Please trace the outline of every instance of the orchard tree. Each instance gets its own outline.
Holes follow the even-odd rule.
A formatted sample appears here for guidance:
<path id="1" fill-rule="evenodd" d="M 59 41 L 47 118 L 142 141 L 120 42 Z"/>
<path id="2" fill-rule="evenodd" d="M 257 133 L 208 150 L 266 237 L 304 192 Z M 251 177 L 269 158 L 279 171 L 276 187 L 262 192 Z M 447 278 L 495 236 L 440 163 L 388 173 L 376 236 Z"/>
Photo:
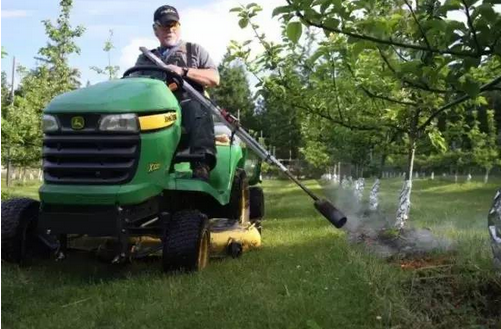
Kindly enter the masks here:
<path id="1" fill-rule="evenodd" d="M 487 132 L 480 131 L 480 123 L 478 120 L 478 115 L 477 111 L 473 111 L 473 123 L 471 129 L 468 134 L 471 144 L 472 162 L 485 169 L 484 183 L 487 183 L 489 178 L 489 174 L 494 165 L 501 165 L 501 159 L 500 149 L 497 143 L 497 132 L 494 119 L 494 112 L 490 109 L 487 113 Z"/>
<path id="2" fill-rule="evenodd" d="M 10 103 L 10 85 L 7 81 L 7 76 L 5 71 L 1 71 L 1 106 L 4 110 L 2 113 L 2 117 L 4 118 L 7 111 L 6 112 L 7 107 Z"/>
<path id="3" fill-rule="evenodd" d="M 7 113 L 6 109 L 9 104 L 11 103 L 10 90 L 11 87 L 7 80 L 7 76 L 6 72 L 2 70 L 1 73 L 1 106 L 4 110 L 2 113 L 2 118 L 5 118 L 5 114 Z M 8 54 L 4 47 L 2 45 L 1 50 L 1 59 L 5 58 Z"/>
<path id="4" fill-rule="evenodd" d="M 245 68 L 237 61 L 231 59 L 229 53 L 227 53 L 218 67 L 221 82 L 219 86 L 212 89 L 211 88 L 210 95 L 221 107 L 226 109 L 236 116 L 240 112 L 240 119 L 242 123 L 246 128 L 254 130 L 258 128 L 258 124 L 255 115 L 255 108 L 246 74 Z"/>
<path id="5" fill-rule="evenodd" d="M 26 165 L 34 163 L 40 159 L 41 141 L 42 137 L 41 126 L 41 115 L 42 111 L 51 99 L 60 94 L 79 87 L 79 71 L 69 66 L 69 56 L 73 54 L 79 54 L 80 50 L 74 40 L 83 34 L 84 29 L 81 25 L 72 30 L 70 23 L 70 13 L 72 6 L 72 0 L 60 0 L 61 11 L 54 25 L 50 20 L 42 21 L 49 40 L 46 46 L 39 50 L 40 57 L 35 58 L 41 63 L 35 68 L 29 71 L 21 67 L 18 72 L 23 76 L 15 96 L 13 106 L 2 122 L 2 156 L 4 160 L 8 157 L 15 163 Z"/>
<path id="6" fill-rule="evenodd" d="M 422 139 L 429 139 L 432 144 L 441 148 L 447 145 L 437 125 L 439 119 L 447 118 L 452 112 L 463 111 L 474 106 L 485 104 L 485 99 L 478 96 L 482 92 L 496 89 L 501 77 L 501 66 L 499 60 L 498 29 L 491 33 L 501 22 L 490 1 L 476 7 L 466 1 L 447 1 L 442 4 L 437 0 L 413 4 L 407 1 L 369 1 L 363 0 L 346 2 L 336 1 L 299 1 L 287 1 L 287 5 L 275 9 L 274 14 L 279 16 L 284 25 L 284 33 L 293 45 L 299 42 L 303 25 L 320 28 L 328 37 L 320 46 L 313 59 L 336 64 L 335 73 L 346 69 L 351 75 L 351 79 L 344 80 L 351 84 L 360 95 L 351 98 L 352 106 L 347 102 L 345 109 L 356 108 L 363 111 L 346 111 L 333 115 L 326 114 L 333 104 L 323 107 L 310 104 L 321 104 L 329 94 L 335 98 L 351 92 L 337 89 L 329 93 L 311 92 L 308 102 L 318 115 L 332 118 L 331 124 L 348 125 L 352 129 L 373 129 L 377 125 L 383 133 L 399 137 L 407 147 L 407 181 L 404 195 L 405 211 L 397 215 L 397 227 L 402 228 L 409 214 L 411 183 L 416 148 Z M 256 39 L 268 46 L 260 62 L 273 64 L 266 69 L 280 69 L 283 58 L 292 58 L 299 64 L 295 50 L 288 49 L 288 56 L 279 56 L 284 46 L 263 42 L 264 36 L 256 33 Z M 254 4 L 235 9 L 240 17 L 239 25 L 243 27 L 250 25 L 255 31 L 255 25 L 251 20 L 258 10 Z M 459 9 L 463 10 L 466 23 L 446 19 L 447 13 Z M 369 102 L 360 96 L 374 100 L 373 106 L 366 106 Z M 303 89 L 300 93 L 294 94 L 303 97 L 307 91 Z"/>
<path id="7" fill-rule="evenodd" d="M 111 51 L 115 48 L 112 41 L 113 34 L 113 30 L 109 29 L 109 38 L 105 41 L 104 45 L 103 50 L 107 55 L 107 59 L 108 65 L 103 68 L 98 68 L 100 67 L 94 66 L 93 66 L 89 68 L 99 74 L 106 75 L 108 76 L 109 80 L 116 79 L 117 77 L 117 73 L 119 72 L 120 68 L 119 66 L 112 65 L 111 56 Z"/>

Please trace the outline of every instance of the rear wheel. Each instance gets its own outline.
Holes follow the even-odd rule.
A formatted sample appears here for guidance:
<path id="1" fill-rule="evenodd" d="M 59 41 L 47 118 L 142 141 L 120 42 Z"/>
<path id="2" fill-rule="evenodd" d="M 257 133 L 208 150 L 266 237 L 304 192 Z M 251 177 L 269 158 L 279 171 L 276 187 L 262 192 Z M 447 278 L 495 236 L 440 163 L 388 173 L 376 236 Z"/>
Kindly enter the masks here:
<path id="1" fill-rule="evenodd" d="M 163 251 L 162 262 L 164 271 L 173 271 L 177 270 L 186 271 L 199 271 L 208 266 L 210 245 L 210 234 L 208 226 L 209 222 L 207 216 L 197 210 L 185 210 L 176 213 L 168 223 L 166 233 L 163 244 Z"/>
<path id="2" fill-rule="evenodd" d="M 258 186 L 253 186 L 249 188 L 250 210 L 250 219 L 251 223 L 255 224 L 260 234 L 262 229 L 261 221 L 264 216 L 265 212 L 264 195 L 262 188 Z"/>
<path id="3" fill-rule="evenodd" d="M 250 196 L 250 217 L 251 221 L 257 219 L 261 219 L 263 218 L 265 213 L 264 194 L 262 188 L 257 186 L 253 186 L 249 188 Z"/>
<path id="4" fill-rule="evenodd" d="M 37 233 L 37 227 L 39 208 L 40 204 L 38 201 L 26 198 L 16 198 L 5 201 L 1 203 L 1 243 L 2 249 L 1 254 L 2 260 L 9 262 L 25 265 L 29 263 L 34 255 L 49 255 L 50 249 L 39 240 Z"/>

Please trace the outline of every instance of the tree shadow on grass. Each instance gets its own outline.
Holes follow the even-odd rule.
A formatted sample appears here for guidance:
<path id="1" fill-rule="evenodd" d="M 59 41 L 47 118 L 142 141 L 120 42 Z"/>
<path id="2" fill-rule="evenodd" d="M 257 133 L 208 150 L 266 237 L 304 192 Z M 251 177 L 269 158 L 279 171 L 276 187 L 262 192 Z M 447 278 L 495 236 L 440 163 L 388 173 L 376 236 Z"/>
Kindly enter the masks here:
<path id="1" fill-rule="evenodd" d="M 126 280 L 132 276 L 148 274 L 161 271 L 161 267 L 160 258 L 154 256 L 128 263 L 122 264 L 114 264 L 100 260 L 92 251 L 72 249 L 68 251 L 65 259 L 61 261 L 57 261 L 54 259 L 35 259 L 30 266 L 24 267 L 19 267 L 13 264 L 2 264 L 9 271 L 26 271 L 28 275 L 35 274 L 41 281 L 45 280 L 50 283 L 78 285 L 99 284 L 114 281 Z"/>

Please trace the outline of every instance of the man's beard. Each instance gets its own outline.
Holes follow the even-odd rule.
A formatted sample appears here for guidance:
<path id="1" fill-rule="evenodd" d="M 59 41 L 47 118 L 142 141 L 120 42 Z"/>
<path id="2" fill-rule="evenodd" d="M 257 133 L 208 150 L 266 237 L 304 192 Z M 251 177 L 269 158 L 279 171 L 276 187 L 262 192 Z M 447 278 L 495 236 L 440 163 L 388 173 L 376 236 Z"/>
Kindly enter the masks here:
<path id="1" fill-rule="evenodd" d="M 166 38 L 163 40 L 165 45 L 165 46 L 170 47 L 175 46 L 178 42 L 179 38 L 175 37 L 170 37 L 172 38 Z"/>

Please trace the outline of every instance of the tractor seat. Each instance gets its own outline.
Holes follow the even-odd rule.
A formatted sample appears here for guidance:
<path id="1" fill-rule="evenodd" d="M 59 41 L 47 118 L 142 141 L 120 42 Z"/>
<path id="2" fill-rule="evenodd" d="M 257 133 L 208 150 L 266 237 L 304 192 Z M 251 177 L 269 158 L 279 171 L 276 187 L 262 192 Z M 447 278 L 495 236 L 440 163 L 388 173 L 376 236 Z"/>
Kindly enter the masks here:
<path id="1" fill-rule="evenodd" d="M 240 139 L 235 135 L 233 137 L 233 141 L 231 141 L 232 134 L 232 131 L 226 126 L 222 123 L 217 121 L 215 121 L 214 128 L 215 135 L 216 145 L 230 145 L 230 141 L 233 145 L 237 145 L 241 143 Z"/>
<path id="2" fill-rule="evenodd" d="M 178 149 L 172 163 L 192 162 L 205 161 L 204 155 L 196 154 L 191 154 L 189 150 L 188 136 L 186 131 L 183 126 L 181 129 L 181 140 Z M 221 146 L 226 146 L 230 145 L 231 139 L 231 130 L 220 122 L 216 121 L 214 127 L 215 135 L 215 139 L 216 145 Z M 241 142 L 237 136 L 233 136 L 233 145 Z"/>

